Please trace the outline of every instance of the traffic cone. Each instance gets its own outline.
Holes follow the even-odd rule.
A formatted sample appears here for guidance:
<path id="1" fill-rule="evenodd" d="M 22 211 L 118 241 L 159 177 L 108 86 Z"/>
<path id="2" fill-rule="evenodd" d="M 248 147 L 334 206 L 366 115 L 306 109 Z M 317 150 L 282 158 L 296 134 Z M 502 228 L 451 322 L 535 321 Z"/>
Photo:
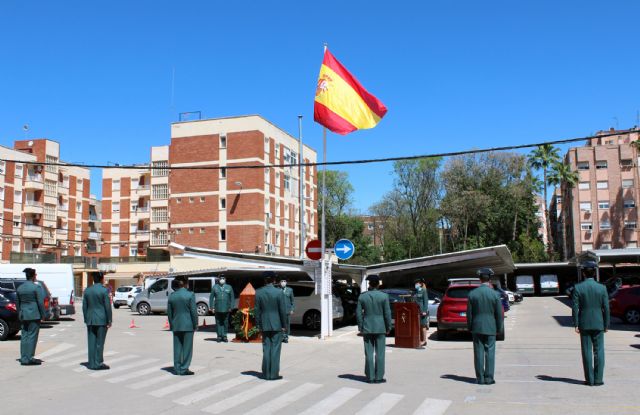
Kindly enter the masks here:
<path id="1" fill-rule="evenodd" d="M 207 327 L 206 320 L 207 319 L 203 319 L 203 323 L 202 324 L 199 328 L 199 329 L 203 329 Z"/>
<path id="2" fill-rule="evenodd" d="M 134 319 L 132 319 L 129 327 L 131 329 L 135 328 L 139 328 L 139 327 L 135 325 Z"/>
<path id="3" fill-rule="evenodd" d="M 167 317 L 163 329 L 165 330 L 169 330 L 170 328 L 169 322 Z"/>

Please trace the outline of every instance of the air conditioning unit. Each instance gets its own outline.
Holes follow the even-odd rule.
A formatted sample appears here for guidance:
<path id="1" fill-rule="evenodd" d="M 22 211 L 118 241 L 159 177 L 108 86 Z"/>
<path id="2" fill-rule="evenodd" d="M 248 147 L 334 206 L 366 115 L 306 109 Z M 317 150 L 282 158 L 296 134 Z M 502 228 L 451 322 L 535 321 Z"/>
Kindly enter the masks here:
<path id="1" fill-rule="evenodd" d="M 267 244 L 265 245 L 266 253 L 270 253 L 272 254 L 276 253 L 276 248 L 274 244 Z"/>

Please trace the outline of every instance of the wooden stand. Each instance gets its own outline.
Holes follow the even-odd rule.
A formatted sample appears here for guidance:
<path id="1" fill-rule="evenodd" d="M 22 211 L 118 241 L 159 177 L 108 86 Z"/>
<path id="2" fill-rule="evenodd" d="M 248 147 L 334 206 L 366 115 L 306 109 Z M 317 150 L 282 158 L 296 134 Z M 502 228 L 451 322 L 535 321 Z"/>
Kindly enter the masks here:
<path id="1" fill-rule="evenodd" d="M 409 302 L 410 303 L 394 302 L 395 328 L 395 346 L 401 348 L 416 348 L 420 347 L 420 311 L 417 303 Z"/>
<path id="2" fill-rule="evenodd" d="M 255 290 L 251 284 L 252 283 L 248 283 L 240 294 L 238 304 L 238 309 L 237 313 L 244 313 L 242 311 L 253 310 L 255 306 Z M 258 333 L 248 338 L 250 339 L 245 339 L 237 336 L 231 341 L 235 342 L 244 343 L 248 342 L 253 343 L 258 343 L 262 342 L 260 333 Z M 248 318 L 248 324 L 246 328 L 247 331 L 255 327 L 255 321 L 252 317 L 247 316 L 243 318 Z"/>

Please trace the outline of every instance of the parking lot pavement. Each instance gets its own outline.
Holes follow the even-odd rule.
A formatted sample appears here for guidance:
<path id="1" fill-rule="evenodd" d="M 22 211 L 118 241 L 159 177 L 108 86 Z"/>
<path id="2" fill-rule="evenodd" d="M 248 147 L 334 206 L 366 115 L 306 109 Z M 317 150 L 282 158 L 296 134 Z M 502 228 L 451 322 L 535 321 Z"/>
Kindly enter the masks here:
<path id="1" fill-rule="evenodd" d="M 2 407 L 5 413 L 48 413 L 137 414 L 249 413 L 314 414 L 494 414 L 619 414 L 640 413 L 638 363 L 640 340 L 636 335 L 640 328 L 615 324 L 606 336 L 607 358 L 604 387 L 583 387 L 579 340 L 571 327 L 570 308 L 561 298 L 527 298 L 508 313 L 506 339 L 497 345 L 496 384 L 491 386 L 474 385 L 472 347 L 468 335 L 460 334 L 447 341 L 435 341 L 435 326 L 430 329 L 431 339 L 424 350 L 393 348 L 393 338 L 388 338 L 386 384 L 372 385 L 363 382 L 363 346 L 354 326 L 338 328 L 330 340 L 321 341 L 304 331 L 282 347 L 281 381 L 263 381 L 257 377 L 261 363 L 261 344 L 216 343 L 213 327 L 196 333 L 194 342 L 193 377 L 175 377 L 166 370 L 172 363 L 172 335 L 163 329 L 167 316 L 139 316 L 126 309 L 114 310 L 114 325 L 107 336 L 105 360 L 112 370 L 93 373 L 80 364 L 86 360 L 86 333 L 81 317 L 52 324 L 41 330 L 38 354 L 45 362 L 41 367 L 23 367 L 18 364 L 19 341 L 0 342 L 0 369 L 4 375 Z M 207 323 L 212 325 L 214 317 L 206 317 Z M 132 318 L 137 328 L 129 328 Z"/>

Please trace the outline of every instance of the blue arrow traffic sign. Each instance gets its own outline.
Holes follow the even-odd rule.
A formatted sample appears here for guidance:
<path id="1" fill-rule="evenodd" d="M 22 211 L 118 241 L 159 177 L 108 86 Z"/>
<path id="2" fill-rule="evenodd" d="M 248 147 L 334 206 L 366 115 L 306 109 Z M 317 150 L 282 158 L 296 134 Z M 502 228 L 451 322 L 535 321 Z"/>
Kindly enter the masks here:
<path id="1" fill-rule="evenodd" d="M 353 242 L 347 239 L 341 239 L 336 242 L 334 247 L 334 251 L 336 255 L 339 259 L 346 260 L 352 257 L 355 251 L 355 248 Z"/>

